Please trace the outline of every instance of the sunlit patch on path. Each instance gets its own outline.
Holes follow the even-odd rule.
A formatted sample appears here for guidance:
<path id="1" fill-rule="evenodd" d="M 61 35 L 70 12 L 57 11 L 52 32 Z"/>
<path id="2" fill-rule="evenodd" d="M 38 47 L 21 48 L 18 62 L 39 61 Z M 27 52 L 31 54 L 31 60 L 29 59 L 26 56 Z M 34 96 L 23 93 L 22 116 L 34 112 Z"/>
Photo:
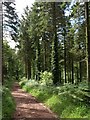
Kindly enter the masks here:
<path id="1" fill-rule="evenodd" d="M 16 109 L 13 120 L 58 120 L 56 115 L 49 109 L 41 103 L 37 101 L 35 97 L 32 96 L 28 93 L 27 93 L 21 89 L 20 88 L 18 84 L 19 83 L 15 83 L 15 84 L 12 91 L 12 95 L 14 96 L 16 104 Z"/>

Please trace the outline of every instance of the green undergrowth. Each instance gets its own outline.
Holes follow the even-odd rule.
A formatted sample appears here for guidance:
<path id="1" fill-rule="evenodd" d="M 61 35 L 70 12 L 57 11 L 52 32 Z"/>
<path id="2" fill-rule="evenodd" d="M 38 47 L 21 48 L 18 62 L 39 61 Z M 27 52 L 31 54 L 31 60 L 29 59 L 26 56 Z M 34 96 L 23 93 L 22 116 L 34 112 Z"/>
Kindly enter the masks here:
<path id="1" fill-rule="evenodd" d="M 13 116 L 13 114 L 15 110 L 15 105 L 16 107 L 14 100 L 14 98 L 13 98 L 9 89 L 5 87 L 3 87 L 2 98 L 3 102 L 2 100 L 2 120 L 11 120 L 11 119 Z"/>
<path id="2" fill-rule="evenodd" d="M 4 86 L 7 88 L 11 91 L 14 83 L 15 79 L 13 76 L 12 78 L 8 78 L 4 80 Z"/>
<path id="3" fill-rule="evenodd" d="M 1 120 L 2 116 L 2 85 L 0 83 L 0 120 Z"/>
<path id="4" fill-rule="evenodd" d="M 11 120 L 13 116 L 14 110 L 15 112 L 16 105 L 13 97 L 11 93 L 11 91 L 14 81 L 12 80 L 8 81 L 5 81 L 4 87 L 3 85 L 2 88 L 2 120 Z"/>
<path id="5" fill-rule="evenodd" d="M 81 83 L 78 85 L 66 84 L 63 86 L 57 86 L 57 87 L 50 85 L 52 86 L 43 85 L 39 83 L 36 83 L 36 80 L 34 85 L 34 80 L 31 80 L 27 81 L 24 80 L 20 82 L 21 87 L 26 91 L 30 93 L 34 96 L 41 102 L 42 102 L 47 106 L 61 118 L 89 118 L 90 120 L 90 105 L 89 101 L 87 101 L 85 100 L 85 96 L 84 92 L 81 91 L 83 91 L 82 88 L 87 89 L 88 89 L 86 83 Z"/>

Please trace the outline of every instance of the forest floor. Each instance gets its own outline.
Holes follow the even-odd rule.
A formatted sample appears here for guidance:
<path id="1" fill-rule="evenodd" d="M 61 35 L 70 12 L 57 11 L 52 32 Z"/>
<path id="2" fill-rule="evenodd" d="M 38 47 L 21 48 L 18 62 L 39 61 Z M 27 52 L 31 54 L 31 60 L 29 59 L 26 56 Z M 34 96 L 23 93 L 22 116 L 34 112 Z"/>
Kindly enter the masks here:
<path id="1" fill-rule="evenodd" d="M 18 83 L 15 83 L 12 90 L 12 94 L 15 100 L 16 104 L 16 110 L 14 114 L 14 120 L 58 120 L 57 116 L 48 108 L 43 104 L 36 99 L 35 97 L 30 94 L 25 92 L 25 91 L 21 89 Z"/>

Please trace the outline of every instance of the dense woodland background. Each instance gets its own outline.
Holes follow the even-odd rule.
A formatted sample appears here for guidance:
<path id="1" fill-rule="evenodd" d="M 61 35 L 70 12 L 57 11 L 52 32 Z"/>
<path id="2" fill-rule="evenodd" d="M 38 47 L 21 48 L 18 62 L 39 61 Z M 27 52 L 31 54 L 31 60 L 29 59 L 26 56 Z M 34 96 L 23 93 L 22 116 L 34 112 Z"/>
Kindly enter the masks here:
<path id="1" fill-rule="evenodd" d="M 17 56 L 16 61 L 13 53 L 16 50 L 10 50 L 5 39 L 4 46 L 5 48 L 3 53 L 5 54 L 4 57 L 6 57 L 3 61 L 4 61 L 4 75 L 8 75 L 7 71 L 8 72 L 15 71 L 10 68 L 11 70 L 12 71 L 8 70 L 10 66 L 14 68 L 12 69 L 16 69 L 13 66 L 14 61 L 15 61 L 17 66 L 15 67 L 19 67 L 17 62 L 21 62 L 24 69 L 23 73 L 25 74 L 26 78 L 39 80 L 40 78 L 40 72 L 47 71 L 52 72 L 53 74 L 53 82 L 54 84 L 61 83 L 61 84 L 69 82 L 73 83 L 77 83 L 82 81 L 88 78 L 89 73 L 88 72 L 87 64 L 88 58 L 88 53 L 87 49 L 89 42 L 87 36 L 88 32 L 88 30 L 86 35 L 86 27 L 90 27 L 88 25 L 86 26 L 86 19 L 88 16 L 87 23 L 88 24 L 89 24 L 89 3 L 78 3 L 71 5 L 71 3 L 63 2 L 65 3 L 57 3 L 59 2 L 53 3 L 35 3 L 31 9 L 27 6 L 24 11 L 24 13 L 19 21 L 17 14 L 15 12 L 15 8 L 12 7 L 12 3 L 7 2 L 3 4 L 6 6 L 5 13 L 5 17 L 7 17 L 7 21 L 6 19 L 4 23 L 4 29 L 8 29 L 11 35 L 12 39 L 16 42 L 18 50 L 16 56 Z M 7 49 L 11 51 L 11 55 L 7 54 L 6 55 Z M 87 14 L 85 19 L 85 9 Z M 12 65 L 9 66 L 9 60 Z M 18 68 L 17 69 L 17 75 L 18 73 Z M 7 60 L 7 56 L 8 56 L 8 60 Z M 89 33 L 88 38 L 90 35 Z"/>
<path id="2" fill-rule="evenodd" d="M 89 104 L 90 106 L 90 98 L 89 94 L 90 90 L 89 88 L 90 78 L 90 2 L 83 3 L 75 2 L 74 0 L 74 3 L 64 2 L 35 2 L 32 7 L 32 8 L 27 7 L 25 8 L 21 18 L 19 19 L 15 9 L 15 5 L 14 2 L 4 2 L 3 4 L 4 8 L 3 27 L 4 34 L 3 47 L 3 86 L 9 87 L 11 83 L 16 80 L 19 81 L 24 77 L 26 77 L 24 79 L 31 81 L 37 82 L 39 84 L 43 84 L 47 86 L 49 85 L 55 87 L 59 86 L 60 87 L 64 86 L 65 85 L 72 87 L 73 90 L 76 84 L 77 88 L 78 87 L 80 83 L 82 86 L 80 90 L 83 92 L 78 94 L 79 98 L 81 94 L 85 106 L 85 104 Z M 8 46 L 7 36 L 8 32 L 10 37 L 11 35 L 11 40 L 15 41 L 16 45 L 15 49 L 10 48 L 9 44 Z M 82 95 L 84 92 L 86 94 Z M 84 87 L 87 86 L 86 88 Z"/>

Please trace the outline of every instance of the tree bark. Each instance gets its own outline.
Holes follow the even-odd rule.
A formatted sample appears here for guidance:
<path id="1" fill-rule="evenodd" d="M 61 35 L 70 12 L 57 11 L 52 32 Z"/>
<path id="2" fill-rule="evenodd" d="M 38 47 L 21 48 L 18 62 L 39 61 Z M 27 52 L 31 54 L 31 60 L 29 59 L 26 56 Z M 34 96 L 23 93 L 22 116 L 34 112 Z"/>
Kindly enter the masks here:
<path id="1" fill-rule="evenodd" d="M 72 57 L 72 85 L 74 82 L 74 62 Z"/>
<path id="2" fill-rule="evenodd" d="M 28 57 L 27 69 L 27 76 L 28 80 L 31 79 L 31 63 Z"/>
<path id="3" fill-rule="evenodd" d="M 65 30 L 64 33 L 64 65 L 65 77 L 65 83 L 67 83 L 66 76 L 66 45 L 65 34 Z"/>
<path id="4" fill-rule="evenodd" d="M 59 67 L 58 54 L 58 41 L 57 34 L 56 21 L 56 5 L 54 1 L 52 4 L 52 8 L 53 12 L 52 10 L 52 15 L 53 29 L 53 35 L 52 48 L 52 68 L 53 78 L 53 82 L 56 86 L 59 81 Z"/>
<path id="5" fill-rule="evenodd" d="M 86 25 L 86 50 L 87 64 L 87 79 L 89 83 L 90 86 L 90 28 L 89 23 L 90 25 L 89 20 L 89 9 L 88 2 L 85 2 L 85 11 Z"/>
<path id="6" fill-rule="evenodd" d="M 80 82 L 82 82 L 82 68 L 81 57 L 80 60 L 79 64 L 80 76 Z"/>

